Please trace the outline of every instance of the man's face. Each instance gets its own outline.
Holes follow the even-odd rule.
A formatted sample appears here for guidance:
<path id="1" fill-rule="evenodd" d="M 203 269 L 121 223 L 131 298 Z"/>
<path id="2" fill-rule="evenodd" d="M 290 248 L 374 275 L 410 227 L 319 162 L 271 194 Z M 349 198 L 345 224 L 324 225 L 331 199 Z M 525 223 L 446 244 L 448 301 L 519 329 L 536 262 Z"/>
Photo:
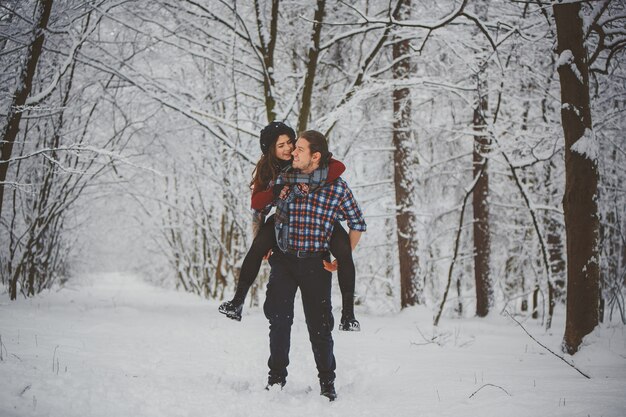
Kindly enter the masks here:
<path id="1" fill-rule="evenodd" d="M 292 152 L 293 158 L 292 167 L 298 169 L 304 173 L 310 173 L 318 167 L 320 154 L 316 152 L 312 155 L 310 151 L 310 146 L 309 142 L 305 139 L 301 137 L 296 142 L 294 151 Z"/>

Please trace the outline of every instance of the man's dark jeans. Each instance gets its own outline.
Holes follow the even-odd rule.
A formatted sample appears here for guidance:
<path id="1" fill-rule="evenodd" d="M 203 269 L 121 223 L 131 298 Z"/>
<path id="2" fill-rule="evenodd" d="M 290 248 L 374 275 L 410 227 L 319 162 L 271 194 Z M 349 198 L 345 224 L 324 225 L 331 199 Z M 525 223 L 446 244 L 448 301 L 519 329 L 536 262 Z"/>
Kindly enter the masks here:
<path id="1" fill-rule="evenodd" d="M 332 330 L 334 323 L 331 302 L 331 280 L 332 274 L 323 268 L 322 258 L 328 260 L 328 256 L 322 257 L 299 258 L 291 254 L 286 254 L 276 249 L 270 258 L 271 272 L 264 307 L 264 312 L 270 323 L 270 357 L 268 361 L 270 377 L 283 378 L 287 377 L 287 368 L 289 361 L 290 337 L 294 314 L 294 300 L 297 289 L 300 288 L 309 337 L 317 367 L 320 380 L 326 381 L 335 379 L 336 365 L 333 350 Z"/>

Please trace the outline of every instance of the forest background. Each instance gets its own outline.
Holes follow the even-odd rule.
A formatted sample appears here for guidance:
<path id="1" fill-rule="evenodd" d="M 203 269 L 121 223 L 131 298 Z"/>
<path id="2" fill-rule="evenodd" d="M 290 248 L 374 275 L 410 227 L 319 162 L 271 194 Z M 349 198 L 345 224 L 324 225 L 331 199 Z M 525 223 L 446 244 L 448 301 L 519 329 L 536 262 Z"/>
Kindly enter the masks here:
<path id="1" fill-rule="evenodd" d="M 441 317 L 467 317 L 506 312 L 531 316 L 550 328 L 555 306 L 567 306 L 565 350 L 575 353 L 583 337 L 602 320 L 626 322 L 624 295 L 626 279 L 626 194 L 625 83 L 626 5 L 621 1 L 379 1 L 91 0 L 6 1 L 0 3 L 0 192 L 0 278 L 7 298 L 31 297 L 86 270 L 132 270 L 153 281 L 213 299 L 228 298 L 233 293 L 242 259 L 251 242 L 249 199 L 251 173 L 260 154 L 257 134 L 269 121 L 283 120 L 299 131 L 312 128 L 327 134 L 333 154 L 347 165 L 346 177 L 365 213 L 369 229 L 355 253 L 358 304 L 374 313 L 394 312 L 420 303 L 432 310 L 435 325 Z M 268 269 L 264 268 L 252 291 L 252 304 L 262 300 Z"/>

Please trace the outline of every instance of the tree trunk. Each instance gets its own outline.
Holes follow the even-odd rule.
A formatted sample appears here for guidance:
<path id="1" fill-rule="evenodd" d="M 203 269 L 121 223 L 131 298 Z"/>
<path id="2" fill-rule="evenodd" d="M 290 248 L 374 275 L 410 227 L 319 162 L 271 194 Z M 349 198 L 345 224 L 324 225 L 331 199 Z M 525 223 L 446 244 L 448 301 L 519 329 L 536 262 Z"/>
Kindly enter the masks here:
<path id="1" fill-rule="evenodd" d="M 552 216 L 549 216 L 546 221 L 548 251 L 551 271 L 555 286 L 556 286 L 555 290 L 562 292 L 565 280 L 563 279 L 566 264 L 563 255 L 562 229 L 559 221 Z M 553 173 L 554 167 L 551 161 L 547 166 L 545 179 L 546 183 L 550 183 Z M 549 204 L 549 200 L 546 200 L 546 204 Z M 553 190 L 549 193 L 553 195 Z"/>
<path id="2" fill-rule="evenodd" d="M 306 130 L 311 110 L 311 105 L 313 90 L 315 79 L 315 75 L 317 71 L 322 24 L 325 13 L 325 0 L 318 0 L 316 10 L 314 15 L 313 32 L 311 38 L 311 45 L 309 49 L 306 75 L 302 95 L 302 101 L 299 114 L 297 129 L 301 132 Z"/>
<path id="3" fill-rule="evenodd" d="M 563 201 L 567 247 L 567 295 L 566 326 L 563 343 L 564 350 L 571 354 L 577 352 L 584 337 L 592 331 L 598 323 L 599 292 L 599 223 L 597 201 L 597 185 L 598 181 L 597 158 L 598 146 L 591 132 L 591 117 L 589 91 L 589 74 L 583 35 L 583 22 L 580 15 L 581 7 L 578 3 L 557 4 L 553 6 L 557 32 L 558 70 L 561 88 L 561 113 L 565 144 L 565 159 L 566 181 Z"/>
<path id="4" fill-rule="evenodd" d="M 489 178 L 487 169 L 489 148 L 491 144 L 489 138 L 484 135 L 485 129 L 485 123 L 484 116 L 488 106 L 486 91 L 482 86 L 479 90 L 479 96 L 477 105 L 474 109 L 473 120 L 475 134 L 473 156 L 473 174 L 476 179 L 476 185 L 472 196 L 473 212 L 474 267 L 474 271 L 476 298 L 476 315 L 480 317 L 486 317 L 493 303 L 493 291 L 490 273 L 490 255 L 489 200 Z"/>
<path id="5" fill-rule="evenodd" d="M 275 113 L 276 100 L 273 95 L 273 91 L 275 83 L 274 74 L 274 53 L 277 37 L 277 33 L 279 10 L 279 0 L 272 0 L 272 5 L 269 29 L 269 39 L 265 39 L 259 1 L 255 0 L 254 4 L 257 22 L 257 28 L 261 44 L 260 51 L 263 58 L 264 72 L 264 79 L 263 84 L 267 119 L 268 123 L 276 120 L 276 111 Z"/>
<path id="6" fill-rule="evenodd" d="M 44 31 L 47 26 L 51 11 L 53 0 L 42 0 L 37 3 L 36 10 L 36 21 L 33 31 L 33 39 L 26 51 L 26 58 L 17 82 L 17 86 L 10 106 L 7 110 L 7 121 L 3 130 L 0 135 L 1 140 L 0 165 L 0 215 L 1 217 L 4 191 L 10 159 L 12 155 L 13 145 L 18 133 L 22 115 L 23 108 L 31 91 L 34 77 L 43 45 L 45 36 Z"/>
<path id="7" fill-rule="evenodd" d="M 418 162 L 413 148 L 416 144 L 412 136 L 411 121 L 411 110 L 410 89 L 397 87 L 393 93 L 393 108 L 394 112 L 393 133 L 394 157 L 394 179 L 396 202 L 397 237 L 400 272 L 401 308 L 421 303 L 423 290 L 419 280 L 419 266 L 418 249 L 415 226 L 416 222 L 414 211 L 415 182 L 411 171 Z M 411 71 L 411 63 L 408 57 L 411 51 L 408 40 L 398 40 L 393 44 L 392 52 L 395 63 L 392 70 L 394 79 L 399 80 L 407 78 Z M 404 3 L 393 16 L 398 20 L 406 20 L 410 18 L 411 0 L 400 0 Z"/>
<path id="8" fill-rule="evenodd" d="M 473 241 L 474 275 L 476 299 L 476 316 L 481 317 L 487 316 L 493 303 L 493 291 L 490 273 L 490 257 L 491 253 L 490 240 L 489 207 L 489 182 L 488 165 L 491 141 L 486 132 L 486 121 L 488 109 L 488 85 L 487 80 L 488 60 L 491 52 L 483 46 L 480 56 L 480 70 L 477 75 L 477 100 L 473 110 L 472 120 L 475 133 L 473 151 L 473 177 L 476 182 L 472 196 L 473 218 Z M 488 2 L 479 2 L 475 4 L 475 13 L 484 21 L 488 21 Z"/>

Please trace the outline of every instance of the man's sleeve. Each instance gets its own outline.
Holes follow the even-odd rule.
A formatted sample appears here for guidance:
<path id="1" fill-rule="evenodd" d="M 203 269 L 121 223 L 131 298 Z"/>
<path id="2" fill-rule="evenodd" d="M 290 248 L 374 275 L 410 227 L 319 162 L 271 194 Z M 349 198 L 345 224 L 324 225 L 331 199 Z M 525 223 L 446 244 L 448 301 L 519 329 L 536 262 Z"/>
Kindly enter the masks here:
<path id="1" fill-rule="evenodd" d="M 339 218 L 342 218 L 346 220 L 349 228 L 358 231 L 365 232 L 367 228 L 363 214 L 349 187 L 345 183 L 345 192 L 339 207 Z"/>

